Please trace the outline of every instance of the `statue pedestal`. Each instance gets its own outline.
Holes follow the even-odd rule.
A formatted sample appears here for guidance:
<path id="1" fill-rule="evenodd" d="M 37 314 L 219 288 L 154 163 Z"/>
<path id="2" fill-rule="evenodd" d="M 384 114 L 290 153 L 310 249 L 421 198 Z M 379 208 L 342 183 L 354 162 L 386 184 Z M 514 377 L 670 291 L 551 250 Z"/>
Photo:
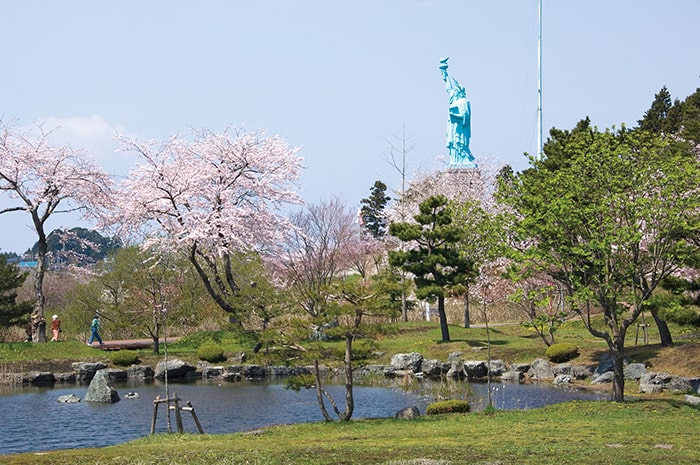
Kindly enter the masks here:
<path id="1" fill-rule="evenodd" d="M 478 169 L 478 166 L 475 161 L 465 160 L 464 161 L 458 162 L 451 162 L 449 165 L 449 169 Z"/>

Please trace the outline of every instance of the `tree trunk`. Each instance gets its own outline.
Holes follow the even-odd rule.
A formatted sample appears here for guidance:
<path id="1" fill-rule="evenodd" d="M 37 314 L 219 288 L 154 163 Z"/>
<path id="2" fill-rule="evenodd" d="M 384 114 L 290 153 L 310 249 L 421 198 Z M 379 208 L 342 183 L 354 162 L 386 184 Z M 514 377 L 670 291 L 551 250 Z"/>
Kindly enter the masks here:
<path id="1" fill-rule="evenodd" d="M 613 339 L 615 346 L 612 354 L 614 363 L 613 366 L 613 373 L 614 373 L 611 397 L 611 400 L 615 402 L 624 402 L 624 387 L 625 383 L 624 370 L 624 331 L 621 336 L 617 336 Z"/>
<path id="2" fill-rule="evenodd" d="M 348 421 L 351 419 L 354 409 L 353 381 L 352 358 L 352 348 L 353 334 L 346 334 L 345 355 L 344 366 L 345 364 L 345 389 L 346 407 L 343 413 L 340 417 L 340 421 Z"/>
<path id="3" fill-rule="evenodd" d="M 406 296 L 405 287 L 405 273 L 401 270 L 401 297 L 402 319 L 403 322 L 408 322 L 408 314 Z"/>
<path id="4" fill-rule="evenodd" d="M 32 330 L 32 341 L 36 343 L 42 343 L 46 342 L 45 298 L 43 291 L 43 282 L 47 266 L 46 257 L 48 248 L 46 238 L 46 236 L 43 231 L 43 226 L 38 219 L 34 219 L 35 226 L 38 236 L 37 266 L 34 284 L 35 304 L 31 314 Z"/>
<path id="5" fill-rule="evenodd" d="M 30 317 L 31 321 L 32 331 L 32 342 L 39 343 L 46 343 L 46 323 L 45 318 L 43 314 L 43 309 L 38 305 L 36 305 L 33 310 Z"/>
<path id="6" fill-rule="evenodd" d="M 465 293 L 464 304 L 464 328 L 470 328 L 470 318 L 469 297 L 469 293 L 468 288 Z"/>
<path id="7" fill-rule="evenodd" d="M 450 342 L 449 330 L 447 320 L 445 309 L 445 301 L 444 296 L 438 296 L 438 310 L 440 321 L 442 340 L 442 342 Z"/>
<path id="8" fill-rule="evenodd" d="M 651 311 L 652 316 L 656 324 L 658 329 L 662 347 L 669 347 L 673 345 L 673 342 L 671 333 L 667 323 L 665 321 L 658 317 L 656 311 Z"/>
<path id="9" fill-rule="evenodd" d="M 316 381 L 316 387 L 317 399 L 321 413 L 326 421 L 333 421 L 333 418 L 329 414 L 327 410 L 323 399 L 324 395 L 324 392 L 320 376 L 320 370 L 319 366 L 318 359 L 314 359 L 314 374 Z"/>

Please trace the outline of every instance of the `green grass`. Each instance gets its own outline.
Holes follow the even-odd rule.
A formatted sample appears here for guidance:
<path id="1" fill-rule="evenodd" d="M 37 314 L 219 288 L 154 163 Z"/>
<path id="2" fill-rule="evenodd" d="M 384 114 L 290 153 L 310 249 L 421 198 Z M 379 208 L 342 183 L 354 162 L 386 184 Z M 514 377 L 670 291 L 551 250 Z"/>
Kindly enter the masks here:
<path id="1" fill-rule="evenodd" d="M 351 421 L 346 423 L 313 423 L 273 427 L 255 432 L 224 435 L 162 434 L 106 448 L 53 451 L 44 454 L 30 453 L 1 457 L 6 465 L 31 464 L 161 464 L 179 465 L 190 464 L 397 464 L 419 459 L 443 460 L 453 464 L 577 464 L 696 464 L 698 459 L 700 408 L 676 401 L 658 400 L 617 404 L 605 402 L 571 402 L 538 409 L 519 411 L 498 411 L 493 414 L 476 413 L 424 416 L 412 421 L 388 419 Z"/>
<path id="2" fill-rule="evenodd" d="M 400 324 L 398 334 L 387 337 L 379 341 L 379 350 L 385 353 L 387 362 L 393 354 L 401 352 L 419 352 L 426 358 L 446 359 L 449 354 L 456 351 L 463 352 L 465 358 L 481 360 L 486 358 L 486 350 L 489 338 L 491 343 L 491 358 L 502 359 L 510 363 L 521 362 L 530 362 L 537 358 L 543 358 L 547 347 L 535 333 L 517 324 L 495 325 L 489 328 L 490 336 L 485 327 L 473 327 L 468 329 L 458 326 L 450 326 L 450 342 L 442 343 L 439 324 L 430 322 Z M 557 340 L 572 342 L 580 346 L 587 347 L 594 351 L 605 350 L 605 343 L 601 340 L 592 337 L 581 324 L 566 323 L 557 335 Z"/>
<path id="3" fill-rule="evenodd" d="M 97 360 L 107 357 L 104 352 L 95 348 L 87 347 L 84 343 L 74 340 L 69 341 L 49 342 L 42 344 L 37 344 L 29 342 L 0 343 L 0 362 L 7 362 L 16 363 L 31 362 L 45 360 L 82 360 L 86 361 Z"/>

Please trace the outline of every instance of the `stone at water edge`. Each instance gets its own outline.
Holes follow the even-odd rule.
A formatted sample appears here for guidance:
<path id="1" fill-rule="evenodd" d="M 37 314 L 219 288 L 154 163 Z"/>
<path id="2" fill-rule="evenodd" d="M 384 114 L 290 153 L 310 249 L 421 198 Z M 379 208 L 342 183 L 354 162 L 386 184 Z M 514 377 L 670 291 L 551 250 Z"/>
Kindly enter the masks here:
<path id="1" fill-rule="evenodd" d="M 109 403 L 117 403 L 120 399 L 118 392 L 113 388 L 109 382 L 109 369 L 102 369 L 97 371 L 88 388 L 84 401 L 88 402 Z"/>

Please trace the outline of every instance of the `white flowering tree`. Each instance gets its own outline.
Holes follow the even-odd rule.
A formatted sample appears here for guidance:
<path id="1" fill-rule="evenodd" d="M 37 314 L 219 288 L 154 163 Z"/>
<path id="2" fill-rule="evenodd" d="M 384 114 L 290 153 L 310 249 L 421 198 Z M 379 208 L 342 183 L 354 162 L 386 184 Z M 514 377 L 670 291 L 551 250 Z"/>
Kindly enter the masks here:
<path id="1" fill-rule="evenodd" d="M 298 355 L 313 363 L 313 377 L 301 376 L 290 381 L 290 387 L 297 389 L 303 387 L 316 389 L 319 408 L 326 421 L 332 421 L 333 417 L 326 407 L 324 399 L 328 401 L 339 421 L 349 421 L 354 411 L 353 378 L 353 363 L 357 358 L 353 351 L 353 343 L 359 339 L 372 339 L 378 330 L 366 322 L 367 318 L 381 319 L 395 317 L 400 309 L 399 289 L 396 280 L 375 268 L 376 256 L 383 254 L 383 242 L 366 233 L 354 212 L 337 197 L 312 205 L 292 216 L 292 221 L 296 227 L 289 238 L 288 251 L 279 259 L 280 273 L 286 284 L 286 294 L 300 311 L 301 317 L 285 322 L 286 327 L 277 333 L 277 342 L 296 350 Z M 317 342 L 328 338 L 344 341 L 345 408 L 341 409 L 332 396 L 323 386 L 319 362 L 333 356 Z"/>
<path id="2" fill-rule="evenodd" d="M 0 193 L 9 199 L 8 206 L 0 209 L 0 215 L 18 212 L 29 215 L 37 238 L 38 248 L 36 256 L 37 266 L 34 283 L 35 301 L 31 316 L 33 342 L 45 342 L 45 298 L 43 286 L 47 263 L 47 221 L 56 214 L 80 211 L 85 218 L 97 217 L 110 203 L 112 189 L 110 177 L 91 160 L 84 151 L 74 149 L 68 145 L 53 145 L 49 139 L 53 131 L 45 131 L 42 125 L 37 125 L 37 131 L 32 133 L 15 128 L 0 122 Z"/>
<path id="3" fill-rule="evenodd" d="M 246 255 L 239 252 L 270 252 L 283 242 L 284 235 L 292 227 L 280 210 L 284 205 L 301 203 L 297 193 L 297 183 L 302 167 L 298 149 L 290 147 L 279 137 L 229 128 L 219 135 L 208 130 L 194 131 L 192 141 L 175 135 L 164 141 L 141 142 L 121 137 L 123 149 L 139 154 L 142 162 L 122 184 L 112 222 L 131 234 L 140 234 L 145 246 L 157 246 L 163 250 L 183 254 L 192 264 L 213 300 L 237 322 L 237 309 L 230 300 L 246 283 L 241 282 L 236 272 L 236 259 Z"/>

